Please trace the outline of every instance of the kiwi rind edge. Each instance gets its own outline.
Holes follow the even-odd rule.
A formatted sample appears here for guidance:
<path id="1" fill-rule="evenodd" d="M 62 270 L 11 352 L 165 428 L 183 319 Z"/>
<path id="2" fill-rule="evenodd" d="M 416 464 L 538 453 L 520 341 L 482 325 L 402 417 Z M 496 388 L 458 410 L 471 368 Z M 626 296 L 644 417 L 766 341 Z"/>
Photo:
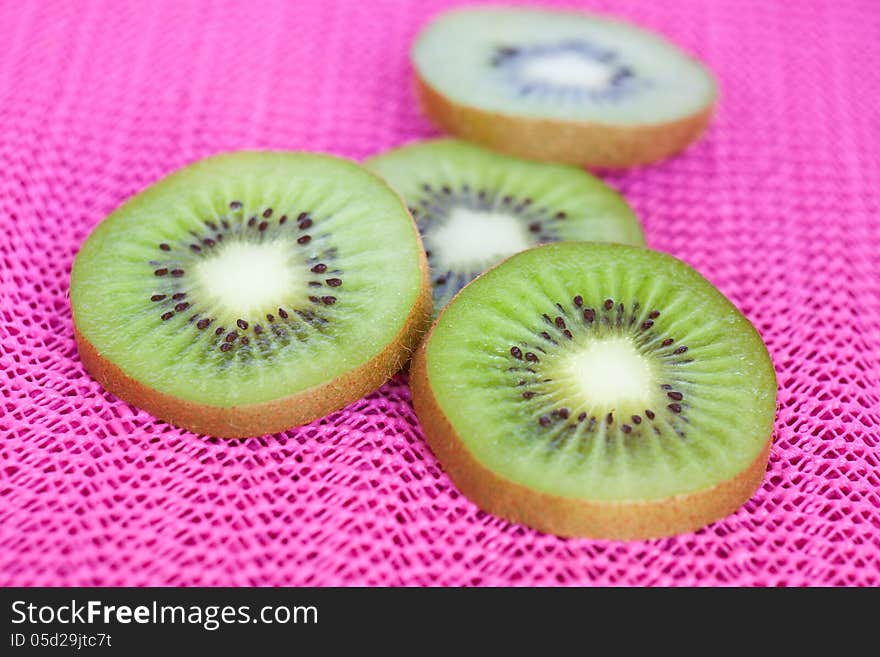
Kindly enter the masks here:
<path id="1" fill-rule="evenodd" d="M 634 540 L 658 538 L 694 531 L 735 511 L 752 496 L 764 478 L 772 440 L 772 435 L 751 464 L 733 477 L 708 488 L 693 493 L 652 500 L 622 501 L 577 500 L 534 490 L 510 480 L 485 467 L 472 455 L 445 416 L 434 396 L 427 375 L 426 338 L 413 357 L 410 369 L 410 387 L 416 412 L 430 447 L 458 489 L 482 509 L 511 522 L 523 524 L 541 531 L 559 536 L 617 540 Z"/>
<path id="2" fill-rule="evenodd" d="M 422 273 L 419 294 L 402 328 L 391 342 L 378 354 L 362 365 L 326 383 L 286 397 L 250 405 L 231 407 L 216 407 L 184 400 L 156 390 L 129 376 L 117 365 L 101 356 L 95 347 L 74 327 L 76 341 L 83 366 L 104 388 L 123 400 L 145 410 L 151 414 L 176 426 L 200 433 L 222 438 L 241 438 L 279 432 L 313 421 L 341 408 L 375 390 L 401 369 L 418 343 L 430 318 L 432 302 L 426 259 L 420 265 Z"/>
<path id="3" fill-rule="evenodd" d="M 495 112 L 457 103 L 441 93 L 416 72 L 416 94 L 423 113 L 441 130 L 497 151 L 534 160 L 550 161 L 603 169 L 620 169 L 657 162 L 677 154 L 699 138 L 706 129 L 714 112 L 714 102 L 699 112 L 679 120 L 655 124 L 628 126 L 604 123 L 528 117 Z"/>

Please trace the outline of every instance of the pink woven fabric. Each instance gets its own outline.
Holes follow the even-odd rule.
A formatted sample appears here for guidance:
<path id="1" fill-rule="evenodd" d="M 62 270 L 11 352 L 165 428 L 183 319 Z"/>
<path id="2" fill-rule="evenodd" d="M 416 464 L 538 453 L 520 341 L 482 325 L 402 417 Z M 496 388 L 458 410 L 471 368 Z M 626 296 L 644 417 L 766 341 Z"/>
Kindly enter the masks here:
<path id="1" fill-rule="evenodd" d="M 447 2 L 397 0 L 288 2 L 104 1 L 0 3 L 0 451 L 0 585 L 503 585 L 720 585 L 880 585 L 880 290 L 878 196 L 880 185 L 880 14 L 873 0 L 594 1 L 588 4 L 659 30 L 704 59 L 718 74 L 724 95 L 709 136 L 674 161 L 608 177 L 629 198 L 643 219 L 650 243 L 695 265 L 738 305 L 763 333 L 780 375 L 779 413 L 769 472 L 760 492 L 737 513 L 695 534 L 657 541 L 625 543 L 560 539 L 508 524 L 480 511 L 454 489 L 423 441 L 404 378 L 313 425 L 258 439 L 224 442 L 178 430 L 108 395 L 84 373 L 75 351 L 67 295 L 70 266 L 81 240 L 118 203 L 174 168 L 219 151 L 244 148 L 310 149 L 359 158 L 433 132 L 413 103 L 407 52 L 415 32 Z"/>

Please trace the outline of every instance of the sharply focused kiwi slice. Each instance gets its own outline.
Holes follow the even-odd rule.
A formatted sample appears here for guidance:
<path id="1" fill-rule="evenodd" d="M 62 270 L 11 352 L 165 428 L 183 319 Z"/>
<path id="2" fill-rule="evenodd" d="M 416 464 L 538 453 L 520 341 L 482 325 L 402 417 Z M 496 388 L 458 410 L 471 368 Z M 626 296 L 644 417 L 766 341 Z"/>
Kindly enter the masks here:
<path id="1" fill-rule="evenodd" d="M 367 161 L 368 166 L 383 176 L 406 200 L 421 232 L 431 269 L 435 314 L 466 284 L 481 273 L 510 255 L 540 243 L 564 240 L 606 241 L 640 245 L 645 243 L 642 229 L 631 208 L 621 196 L 601 181 L 576 167 L 535 162 L 498 154 L 464 142 L 450 139 L 436 139 L 404 146 Z"/>
<path id="2" fill-rule="evenodd" d="M 129 200 L 96 228 L 77 254 L 71 277 L 71 295 L 78 346 L 86 368 L 113 394 L 181 427 L 220 436 L 247 436 L 282 430 L 328 413 L 374 389 L 405 363 L 431 311 L 426 263 L 415 226 L 398 196 L 379 178 L 353 163 L 329 156 L 297 153 L 243 152 L 209 158 L 178 171 Z"/>
<path id="3" fill-rule="evenodd" d="M 421 102 L 427 114 L 444 130 L 495 149 L 527 157 L 605 167 L 623 167 L 655 161 L 680 151 L 702 132 L 709 120 L 716 96 L 714 79 L 702 65 L 660 36 L 621 21 L 595 15 L 554 10 L 493 7 L 477 7 L 448 11 L 429 25 L 417 39 L 412 54 Z"/>
<path id="4" fill-rule="evenodd" d="M 468 285 L 444 310 L 412 362 L 411 377 L 415 407 L 431 447 L 460 489 L 489 512 L 556 534 L 626 539 L 654 537 L 692 530 L 732 512 L 750 496 L 761 481 L 766 466 L 775 410 L 776 381 L 772 364 L 759 334 L 726 298 L 694 270 L 670 256 L 638 247 L 570 242 L 542 246 L 517 254 Z"/>

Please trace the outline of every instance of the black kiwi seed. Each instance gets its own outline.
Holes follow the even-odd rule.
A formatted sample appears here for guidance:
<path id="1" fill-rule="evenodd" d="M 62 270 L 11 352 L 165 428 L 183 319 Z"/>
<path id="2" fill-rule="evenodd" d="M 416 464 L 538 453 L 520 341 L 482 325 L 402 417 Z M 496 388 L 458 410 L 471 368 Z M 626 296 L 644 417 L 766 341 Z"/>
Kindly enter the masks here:
<path id="1" fill-rule="evenodd" d="M 613 413 L 611 412 L 609 412 L 606 417 L 606 421 L 609 425 L 613 423 L 614 418 L 613 417 Z"/>
<path id="2" fill-rule="evenodd" d="M 642 323 L 641 328 L 644 330 L 650 329 L 653 325 L 655 323 L 651 320 L 646 320 L 646 321 Z"/>
<path id="3" fill-rule="evenodd" d="M 242 319 L 238 319 L 236 323 L 238 327 L 242 330 L 246 330 L 249 326 L 248 322 Z"/>
<path id="4" fill-rule="evenodd" d="M 551 421 L 550 417 L 546 415 L 544 415 L 540 417 L 538 421 L 540 425 L 545 427 L 550 425 Z"/>
<path id="5" fill-rule="evenodd" d="M 235 341 L 236 340 L 238 336 L 237 332 L 233 331 L 231 331 L 226 335 L 225 340 L 225 341 L 230 343 Z"/>
<path id="6" fill-rule="evenodd" d="M 579 308 L 582 307 L 583 303 L 583 297 L 579 295 L 578 295 L 574 297 L 573 302 L 575 306 Z"/>
<path id="7" fill-rule="evenodd" d="M 311 296 L 308 297 L 308 300 L 313 303 L 319 303 L 320 299 L 316 296 L 311 295 Z"/>
<path id="8" fill-rule="evenodd" d="M 525 399 L 530 399 L 534 397 L 536 393 L 532 391 L 524 391 L 521 396 Z"/>
<path id="9" fill-rule="evenodd" d="M 560 329 L 565 329 L 566 325 L 563 318 L 557 316 L 554 321 L 555 325 Z"/>
<path id="10" fill-rule="evenodd" d="M 595 312 L 592 308 L 588 308 L 584 310 L 584 320 L 588 323 L 593 323 L 595 319 Z"/>
<path id="11" fill-rule="evenodd" d="M 269 312 L 266 316 L 268 322 L 270 322 L 270 323 L 274 322 L 274 316 L 270 313 Z"/>
<path id="12" fill-rule="evenodd" d="M 159 277 L 164 276 L 168 274 L 168 269 L 166 268 L 160 268 L 154 271 L 155 276 Z"/>
<path id="13" fill-rule="evenodd" d="M 523 354 L 520 348 L 519 348 L 515 346 L 511 347 L 510 352 L 513 357 L 520 360 L 523 358 Z"/>
<path id="14" fill-rule="evenodd" d="M 182 292 L 180 293 L 176 293 L 172 295 L 172 299 L 177 300 L 183 299 L 186 295 L 187 294 Z"/>
<path id="15" fill-rule="evenodd" d="M 170 251 L 171 246 L 166 243 L 161 243 L 160 245 L 159 243 L 159 248 L 164 251 Z"/>
<path id="16" fill-rule="evenodd" d="M 203 330 L 208 327 L 211 322 L 211 320 L 206 318 L 198 321 L 196 325 L 199 330 Z"/>
<path id="17" fill-rule="evenodd" d="M 336 297 L 332 296 L 323 296 L 322 295 L 321 300 L 325 305 L 331 305 L 335 304 L 337 300 Z"/>
<path id="18" fill-rule="evenodd" d="M 654 412 L 648 409 L 645 410 L 645 415 L 651 420 L 652 420 L 656 417 L 655 416 Z"/>
<path id="19" fill-rule="evenodd" d="M 609 299 L 606 299 L 604 303 L 604 308 L 607 312 L 607 310 L 611 310 L 613 308 L 614 304 L 613 300 Z"/>
<path id="20" fill-rule="evenodd" d="M 570 413 L 569 409 L 564 407 L 560 408 L 557 412 L 560 418 L 565 419 L 569 417 Z"/>
<path id="21" fill-rule="evenodd" d="M 287 312 L 282 308 L 279 308 L 278 311 L 279 316 L 283 319 L 287 319 L 289 316 Z"/>
<path id="22" fill-rule="evenodd" d="M 268 208 L 262 213 L 263 218 L 269 218 L 272 216 L 273 212 L 272 208 Z"/>
<path id="23" fill-rule="evenodd" d="M 307 217 L 299 221 L 298 225 L 299 229 L 304 230 L 312 226 L 313 225 L 313 221 L 311 218 Z"/>
<path id="24" fill-rule="evenodd" d="M 648 318 L 653 320 L 660 316 L 660 312 L 656 310 L 654 310 L 649 313 Z"/>
<path id="25" fill-rule="evenodd" d="M 268 226 L 268 222 L 264 221 L 259 224 L 258 229 L 261 232 L 265 231 Z"/>
<path id="26" fill-rule="evenodd" d="M 683 398 L 683 394 L 679 392 L 673 391 L 667 393 L 667 396 L 671 399 L 677 401 L 681 401 Z"/>
<path id="27" fill-rule="evenodd" d="M 567 218 L 567 213 L 563 211 L 560 211 L 556 213 L 555 218 L 559 219 L 563 219 Z"/>
<path id="28" fill-rule="evenodd" d="M 254 327 L 254 333 L 258 335 L 262 333 L 263 329 L 261 325 L 259 324 L 255 324 Z"/>
<path id="29" fill-rule="evenodd" d="M 629 434 L 632 430 L 631 426 L 627 424 L 622 424 L 621 429 L 625 434 Z"/>
<path id="30" fill-rule="evenodd" d="M 632 419 L 633 423 L 638 425 L 642 422 L 642 418 L 638 415 L 633 415 L 631 419 Z"/>
<path id="31" fill-rule="evenodd" d="M 311 268 L 312 273 L 322 273 L 326 271 L 327 270 L 327 266 L 326 265 L 322 263 L 318 263 Z"/>
<path id="32" fill-rule="evenodd" d="M 209 248 L 214 246 L 215 245 L 215 241 L 213 239 L 207 238 L 203 240 L 203 244 Z"/>
<path id="33" fill-rule="evenodd" d="M 229 208 L 232 210 L 238 210 L 242 208 L 242 203 L 238 201 L 233 201 L 229 203 Z"/>
<path id="34" fill-rule="evenodd" d="M 672 353 L 676 354 L 680 354 L 684 353 L 688 350 L 688 346 L 680 346 Z"/>
<path id="35" fill-rule="evenodd" d="M 337 278 L 332 278 L 330 279 L 326 279 L 326 281 L 325 281 L 329 286 L 333 287 L 337 287 L 341 286 L 343 282 L 341 279 Z"/>
<path id="36" fill-rule="evenodd" d="M 665 347 L 671 345 L 675 341 L 671 338 L 667 338 L 662 341 L 661 346 Z"/>
<path id="37" fill-rule="evenodd" d="M 529 231 L 535 233 L 540 232 L 541 230 L 541 226 L 540 222 L 533 222 L 528 225 L 528 227 Z"/>
<path id="38" fill-rule="evenodd" d="M 225 342 L 223 342 L 220 346 L 220 351 L 225 352 L 229 351 L 232 347 L 231 343 Z"/>
<path id="39" fill-rule="evenodd" d="M 676 413 L 680 413 L 682 409 L 682 408 L 681 404 L 673 403 L 668 405 L 668 407 L 672 412 Z"/>
<path id="40" fill-rule="evenodd" d="M 302 245 L 306 244 L 311 240 L 311 236 L 309 235 L 303 235 L 297 239 L 297 242 Z"/>
<path id="41" fill-rule="evenodd" d="M 242 345 L 248 345 L 249 343 L 249 338 L 246 336 L 242 336 L 241 340 L 240 341 Z"/>
<path id="42" fill-rule="evenodd" d="M 166 295 L 160 294 L 156 294 L 151 296 L 151 301 L 156 302 L 164 300 L 166 297 Z"/>
<path id="43" fill-rule="evenodd" d="M 173 277 L 180 277 L 184 275 L 185 271 L 182 269 L 174 269 L 170 272 Z"/>
<path id="44" fill-rule="evenodd" d="M 189 307 L 190 304 L 186 302 L 178 303 L 175 307 L 175 311 L 181 312 L 185 310 Z"/>
<path id="45" fill-rule="evenodd" d="M 279 225 L 284 225 L 286 222 L 288 218 L 287 215 L 282 215 L 279 220 Z"/>
<path id="46" fill-rule="evenodd" d="M 170 319 L 174 316 L 174 312 L 169 311 L 161 315 L 161 320 L 166 321 Z"/>
<path id="47" fill-rule="evenodd" d="M 578 416 L 578 421 L 581 422 L 585 420 L 587 416 L 587 413 L 585 412 L 581 412 Z"/>
<path id="48" fill-rule="evenodd" d="M 563 329 L 563 334 L 569 339 L 573 339 L 573 335 L 571 331 L 569 329 L 565 329 L 564 331 Z"/>
<path id="49" fill-rule="evenodd" d="M 257 218 L 255 215 L 250 217 L 247 223 L 247 227 L 252 227 L 256 224 Z"/>
<path id="50" fill-rule="evenodd" d="M 525 355 L 525 360 L 531 362 L 539 362 L 538 356 L 531 352 L 526 352 Z"/>
<path id="51" fill-rule="evenodd" d="M 191 250 L 195 252 L 199 252 L 201 251 L 201 247 L 199 245 L 195 244 L 191 244 L 190 247 Z"/>
<path id="52" fill-rule="evenodd" d="M 298 222 L 302 222 L 304 220 L 308 217 L 308 212 L 302 212 L 298 215 L 297 220 Z"/>

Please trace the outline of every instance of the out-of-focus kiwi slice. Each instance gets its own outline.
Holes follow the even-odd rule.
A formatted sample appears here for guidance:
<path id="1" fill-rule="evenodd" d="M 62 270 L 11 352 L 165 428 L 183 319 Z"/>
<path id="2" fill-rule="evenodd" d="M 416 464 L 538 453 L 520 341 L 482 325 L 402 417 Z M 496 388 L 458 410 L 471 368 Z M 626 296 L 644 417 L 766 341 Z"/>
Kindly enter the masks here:
<path id="1" fill-rule="evenodd" d="M 625 167 L 652 162 L 677 153 L 697 138 L 708 124 L 717 95 L 715 80 L 705 67 L 663 37 L 628 23 L 594 14 L 546 9 L 499 7 L 472 7 L 447 11 L 426 27 L 415 42 L 412 53 L 420 101 L 427 115 L 443 129 L 458 136 L 501 151 L 525 157 L 600 167 Z"/>
<path id="2" fill-rule="evenodd" d="M 643 245 L 644 239 L 642 229 L 632 210 L 622 196 L 595 177 L 574 166 L 535 162 L 499 154 L 462 141 L 450 139 L 437 139 L 410 144 L 370 159 L 365 164 L 385 178 L 406 200 L 421 232 L 430 266 L 436 313 L 465 285 L 479 274 L 512 254 L 541 243 L 565 240 L 583 240 Z"/>

